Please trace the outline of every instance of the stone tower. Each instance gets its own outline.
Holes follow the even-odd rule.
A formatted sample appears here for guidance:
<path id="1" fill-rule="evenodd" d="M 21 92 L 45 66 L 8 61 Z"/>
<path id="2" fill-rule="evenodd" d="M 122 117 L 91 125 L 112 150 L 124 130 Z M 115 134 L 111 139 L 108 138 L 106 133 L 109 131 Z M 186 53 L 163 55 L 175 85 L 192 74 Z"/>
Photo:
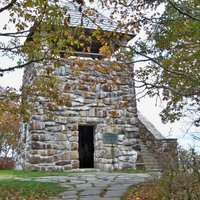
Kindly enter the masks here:
<path id="1" fill-rule="evenodd" d="M 98 53 L 98 47 L 93 45 L 91 53 L 75 51 L 73 57 L 61 59 L 61 65 L 55 72 L 56 76 L 61 80 L 59 88 L 64 98 L 68 99 L 64 105 L 53 108 L 48 107 L 49 102 L 45 101 L 43 97 L 40 97 L 40 102 L 32 102 L 34 106 L 34 111 L 30 116 L 30 121 L 21 124 L 19 150 L 16 169 L 54 171 L 62 171 L 80 168 L 97 168 L 101 170 L 106 170 L 137 169 L 141 168 L 152 169 L 160 169 L 160 166 L 156 159 L 156 155 L 167 149 L 175 149 L 176 141 L 169 142 L 154 130 L 152 130 L 147 124 L 142 122 L 142 117 L 138 118 L 136 103 L 134 83 L 131 75 L 133 71 L 132 65 L 126 64 L 116 60 L 104 59 L 102 55 Z M 81 18 L 78 4 L 68 2 L 71 27 L 79 26 L 81 20 L 84 27 L 89 30 L 93 30 L 101 27 L 103 31 L 112 32 L 116 31 L 117 24 L 100 14 L 94 24 L 86 18 Z M 31 84 L 34 77 L 40 74 L 40 69 L 37 64 L 33 64 L 25 70 L 24 79 L 24 84 Z M 127 37 L 122 37 L 126 34 L 122 30 L 120 39 L 123 43 L 127 42 Z M 154 162 L 150 165 L 147 157 Z M 132 35 L 128 34 L 130 39 Z M 155 148 L 151 146 L 154 144 Z M 125 69 L 127 73 L 124 73 Z"/>

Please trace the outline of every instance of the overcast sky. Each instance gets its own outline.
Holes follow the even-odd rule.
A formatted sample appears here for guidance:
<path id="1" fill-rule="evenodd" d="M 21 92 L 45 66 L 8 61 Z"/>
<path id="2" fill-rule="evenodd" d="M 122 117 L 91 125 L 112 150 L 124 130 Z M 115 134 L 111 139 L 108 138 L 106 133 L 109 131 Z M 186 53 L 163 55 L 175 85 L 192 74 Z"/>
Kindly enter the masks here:
<path id="1" fill-rule="evenodd" d="M 162 109 L 163 105 L 162 102 L 157 102 L 157 106 L 156 104 L 156 100 L 155 99 L 151 99 L 147 97 L 142 98 L 138 103 L 137 101 L 138 109 L 160 132 L 166 137 L 174 138 L 178 138 L 179 143 L 185 147 L 188 148 L 188 146 L 199 146 L 200 149 L 200 144 L 196 141 L 192 140 L 192 138 L 189 133 L 187 135 L 187 130 L 189 126 L 182 120 L 182 122 L 177 122 L 173 124 L 167 123 L 169 124 L 163 124 L 160 119 L 159 114 Z M 5 73 L 3 77 L 0 77 L 0 86 L 6 87 L 7 86 L 13 87 L 19 89 L 22 83 L 23 70 L 17 70 L 13 72 Z M 16 64 L 13 60 L 7 58 L 0 55 L 0 67 L 4 66 L 5 67 L 12 66 Z M 2 33 L 2 23 L 5 23 L 9 17 L 5 14 L 0 14 L 0 28 Z M 198 128 L 194 128 L 189 130 L 189 132 L 200 132 Z M 0 38 L 0 42 L 4 41 L 5 39 L 1 37 Z"/>

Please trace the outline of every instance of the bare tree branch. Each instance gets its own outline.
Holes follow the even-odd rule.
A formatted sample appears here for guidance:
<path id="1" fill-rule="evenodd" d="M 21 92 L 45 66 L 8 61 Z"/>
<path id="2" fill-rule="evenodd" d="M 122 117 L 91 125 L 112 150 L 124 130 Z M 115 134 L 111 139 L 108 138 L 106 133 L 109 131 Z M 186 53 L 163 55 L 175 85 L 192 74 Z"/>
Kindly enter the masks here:
<path id="1" fill-rule="evenodd" d="M 0 9 L 0 13 L 8 9 L 14 5 L 17 1 L 18 0 L 12 0 L 10 3 L 5 6 L 1 8 Z"/>
<path id="2" fill-rule="evenodd" d="M 168 0 L 169 4 L 176 10 L 181 14 L 186 16 L 192 19 L 193 20 L 200 22 L 200 19 L 198 19 L 184 11 L 180 8 L 179 8 L 173 3 L 169 0 Z"/>
<path id="3" fill-rule="evenodd" d="M 32 60 L 25 63 L 21 64 L 11 67 L 3 69 L 0 68 L 0 74 L 5 73 L 3 72 L 7 72 L 14 71 L 16 69 L 20 69 L 25 67 L 26 66 L 36 62 L 40 62 L 44 60 L 45 59 L 40 59 L 36 60 Z"/>

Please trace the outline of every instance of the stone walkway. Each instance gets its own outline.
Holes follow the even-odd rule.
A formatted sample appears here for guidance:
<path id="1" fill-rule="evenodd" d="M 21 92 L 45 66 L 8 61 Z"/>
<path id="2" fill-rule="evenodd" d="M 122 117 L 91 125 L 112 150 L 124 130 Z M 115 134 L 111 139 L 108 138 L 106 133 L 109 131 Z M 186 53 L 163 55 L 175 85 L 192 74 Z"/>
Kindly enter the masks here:
<path id="1" fill-rule="evenodd" d="M 62 193 L 52 200 L 104 200 L 102 199 L 109 200 L 120 200 L 120 198 L 127 190 L 129 186 L 143 182 L 151 177 L 149 174 L 136 174 L 116 173 L 112 173 L 100 172 L 96 173 L 92 172 L 88 173 L 75 173 L 68 176 L 43 177 L 35 180 L 41 182 L 54 182 L 59 183 L 66 188 L 66 192 Z"/>

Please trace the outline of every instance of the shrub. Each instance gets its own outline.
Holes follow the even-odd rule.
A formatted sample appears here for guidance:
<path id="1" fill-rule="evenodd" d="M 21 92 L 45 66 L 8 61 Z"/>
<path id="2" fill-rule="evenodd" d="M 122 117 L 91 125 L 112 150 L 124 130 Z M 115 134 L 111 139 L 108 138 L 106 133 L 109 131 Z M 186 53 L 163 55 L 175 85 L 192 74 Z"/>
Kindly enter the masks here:
<path id="1" fill-rule="evenodd" d="M 13 158 L 7 157 L 0 157 L 0 170 L 7 170 L 5 169 L 9 170 L 14 168 L 15 164 L 15 162 Z"/>
<path id="2" fill-rule="evenodd" d="M 199 200 L 200 198 L 200 156 L 196 154 L 194 150 L 186 151 L 179 148 L 178 160 L 180 165 L 168 165 L 165 163 L 166 168 L 165 168 L 161 177 L 159 178 L 143 184 L 136 187 L 134 186 L 124 198 L 123 196 L 123 200 L 136 200 L 134 199 L 143 200 Z"/>

